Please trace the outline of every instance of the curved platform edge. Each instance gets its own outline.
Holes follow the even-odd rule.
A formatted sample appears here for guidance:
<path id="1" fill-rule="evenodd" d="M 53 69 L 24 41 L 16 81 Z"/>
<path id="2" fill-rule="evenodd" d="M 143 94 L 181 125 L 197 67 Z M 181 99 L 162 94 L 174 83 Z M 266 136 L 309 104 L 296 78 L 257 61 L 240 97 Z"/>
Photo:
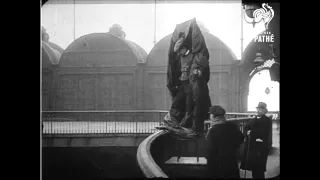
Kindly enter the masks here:
<path id="1" fill-rule="evenodd" d="M 153 159 L 150 150 L 151 146 L 154 140 L 158 137 L 167 133 L 167 132 L 164 131 L 162 130 L 160 131 L 155 133 L 151 135 L 142 142 L 139 146 L 137 152 L 137 159 L 139 166 L 146 178 L 169 178 L 161 169 L 156 163 Z"/>

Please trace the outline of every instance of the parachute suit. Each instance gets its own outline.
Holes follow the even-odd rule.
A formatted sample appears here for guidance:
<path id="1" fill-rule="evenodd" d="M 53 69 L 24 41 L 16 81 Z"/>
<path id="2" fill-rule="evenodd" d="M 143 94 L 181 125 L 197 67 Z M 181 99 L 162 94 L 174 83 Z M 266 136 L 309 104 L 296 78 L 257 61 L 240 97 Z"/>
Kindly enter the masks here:
<path id="1" fill-rule="evenodd" d="M 187 128 L 191 121 L 193 133 L 201 133 L 203 130 L 204 120 L 209 118 L 209 108 L 211 105 L 208 86 L 207 84 L 210 78 L 209 57 L 209 53 L 203 36 L 194 18 L 181 24 L 177 25 L 171 39 L 168 56 L 167 79 L 167 87 L 170 92 L 173 102 L 169 112 L 171 119 L 171 125 L 174 126 L 185 125 Z M 189 70 L 188 77 L 189 82 L 183 81 L 181 79 L 183 75 L 183 68 L 186 64 L 182 64 L 184 59 L 174 50 L 177 42 L 181 41 L 182 38 L 184 42 L 182 46 L 186 47 L 189 51 L 189 56 L 192 56 L 192 62 L 186 66 Z M 190 96 L 192 97 L 190 101 Z"/>

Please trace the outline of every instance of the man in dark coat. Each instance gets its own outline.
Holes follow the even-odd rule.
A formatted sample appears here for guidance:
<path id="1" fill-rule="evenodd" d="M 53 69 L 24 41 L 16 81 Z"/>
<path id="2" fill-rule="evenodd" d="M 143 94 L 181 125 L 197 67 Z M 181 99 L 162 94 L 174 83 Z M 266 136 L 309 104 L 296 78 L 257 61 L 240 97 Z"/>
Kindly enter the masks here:
<path id="1" fill-rule="evenodd" d="M 226 111 L 220 106 L 212 106 L 209 113 L 213 115 L 211 126 L 206 137 L 207 141 L 206 145 L 206 153 L 208 172 L 211 178 L 223 179 L 226 178 L 240 178 L 240 176 L 237 158 L 237 154 L 241 143 L 243 143 L 244 137 L 238 126 L 232 122 L 227 122 L 224 116 Z"/>
<path id="2" fill-rule="evenodd" d="M 265 177 L 266 166 L 267 162 L 269 149 L 268 142 L 269 135 L 271 126 L 272 126 L 272 122 L 270 118 L 265 115 L 267 112 L 267 105 L 263 102 L 259 102 L 257 109 L 257 113 L 258 115 L 245 126 L 244 131 L 247 135 L 247 139 L 245 144 L 244 155 L 241 164 L 240 169 L 252 171 L 252 175 L 254 179 L 264 179 Z M 249 155 L 248 153 L 249 150 Z"/>
<path id="3" fill-rule="evenodd" d="M 180 72 L 178 87 L 175 97 L 174 97 L 170 111 L 172 117 L 181 125 L 185 126 L 187 122 L 187 119 L 190 119 L 191 117 L 193 107 L 192 90 L 192 86 L 189 79 L 190 77 L 190 73 L 191 67 L 194 61 L 194 56 L 186 44 L 185 39 L 183 35 L 183 33 L 180 34 L 182 35 L 175 44 L 174 48 L 174 52 L 179 54 Z M 181 122 L 182 118 L 184 118 L 184 122 Z"/>
<path id="4" fill-rule="evenodd" d="M 193 135 L 198 135 L 204 130 L 204 120 L 208 118 L 208 110 L 211 105 L 208 86 L 207 84 L 210 78 L 209 57 L 209 53 L 203 36 L 197 24 L 195 19 L 193 19 L 178 25 L 177 26 L 172 36 L 170 44 L 168 60 L 167 81 L 167 87 L 171 94 L 173 101 L 170 111 L 170 115 L 180 126 L 189 127 L 188 125 L 192 124 Z"/>

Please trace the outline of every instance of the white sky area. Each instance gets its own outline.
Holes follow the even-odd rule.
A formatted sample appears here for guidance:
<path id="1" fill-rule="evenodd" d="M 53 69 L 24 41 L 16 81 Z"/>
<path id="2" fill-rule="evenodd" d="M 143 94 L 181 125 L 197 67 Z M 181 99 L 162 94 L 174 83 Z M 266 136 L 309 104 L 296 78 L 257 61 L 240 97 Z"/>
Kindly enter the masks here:
<path id="1" fill-rule="evenodd" d="M 73 4 L 67 0 L 65 4 L 57 3 L 46 4 L 41 8 L 42 16 L 42 25 L 47 31 L 50 37 L 50 41 L 60 46 L 65 49 L 76 39 L 86 34 L 95 33 L 108 32 L 110 27 L 115 23 L 122 26 L 128 40 L 135 42 L 149 53 L 154 46 L 155 10 L 155 4 L 77 4 Z M 181 3 L 156 4 L 156 40 L 157 42 L 167 35 L 173 32 L 176 25 L 195 17 L 197 20 L 202 22 L 207 29 L 225 43 L 234 53 L 239 60 L 241 56 L 241 1 L 233 3 L 224 3 L 222 1 L 219 3 L 199 3 L 195 4 Z M 255 28 L 250 24 L 243 21 L 243 25 L 244 49 L 254 37 L 265 29 L 263 22 L 256 24 Z"/>
<path id="2" fill-rule="evenodd" d="M 269 70 L 262 70 L 254 75 L 251 80 L 249 86 L 248 105 L 247 110 L 250 111 L 256 111 L 256 108 L 259 102 L 265 102 L 267 105 L 267 109 L 270 111 L 280 111 L 279 108 L 279 83 L 274 81 L 271 81 Z M 269 88 L 270 92 L 269 94 L 266 94 L 265 91 L 267 87 Z"/>

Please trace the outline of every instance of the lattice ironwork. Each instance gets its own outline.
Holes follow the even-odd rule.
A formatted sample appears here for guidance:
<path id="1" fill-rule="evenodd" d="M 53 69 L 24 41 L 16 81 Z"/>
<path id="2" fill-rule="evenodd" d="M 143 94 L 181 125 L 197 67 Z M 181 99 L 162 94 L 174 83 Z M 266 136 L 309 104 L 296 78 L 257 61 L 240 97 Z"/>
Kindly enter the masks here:
<path id="1" fill-rule="evenodd" d="M 269 60 L 267 60 L 261 65 L 255 68 L 251 71 L 250 76 L 254 74 L 253 73 L 262 69 L 268 68 L 272 68 L 271 67 L 275 62 L 275 60 L 273 59 Z"/>

